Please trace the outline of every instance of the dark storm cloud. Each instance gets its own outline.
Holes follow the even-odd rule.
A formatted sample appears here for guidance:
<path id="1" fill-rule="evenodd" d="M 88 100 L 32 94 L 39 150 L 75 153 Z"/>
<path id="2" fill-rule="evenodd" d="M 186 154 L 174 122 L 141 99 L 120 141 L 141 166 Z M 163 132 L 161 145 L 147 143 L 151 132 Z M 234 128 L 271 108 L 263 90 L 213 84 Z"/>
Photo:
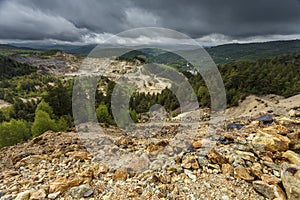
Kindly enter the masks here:
<path id="1" fill-rule="evenodd" d="M 279 35 L 300 34 L 300 0 L 254 0 L 250 1 L 232 0 L 187 0 L 183 1 L 171 0 L 124 0 L 120 1 L 114 0 L 50 0 L 52 1 L 44 0 L 0 0 L 0 39 L 11 39 L 34 40 L 50 39 L 68 41 L 78 41 L 99 36 L 104 33 L 110 33 L 114 34 L 132 28 L 148 26 L 159 26 L 176 30 L 187 34 L 192 37 L 197 38 L 212 34 L 218 34 L 218 38 L 225 36 L 229 38 L 238 39 L 249 37 L 261 37 L 267 35 Z"/>
<path id="2" fill-rule="evenodd" d="M 294 0 L 280 1 L 282 0 L 254 0 L 250 1 L 234 0 L 228 0 L 224 1 L 218 0 L 211 0 L 207 1 L 201 0 L 187 0 L 180 4 L 174 4 L 174 1 L 170 0 L 158 1 L 160 0 L 156 0 L 152 1 L 134 1 L 137 6 L 146 8 L 156 15 L 160 16 L 160 20 L 162 24 L 174 29 L 185 32 L 196 37 L 212 33 L 219 33 L 232 36 L 249 36 L 265 34 L 285 34 L 300 33 L 300 1 Z"/>

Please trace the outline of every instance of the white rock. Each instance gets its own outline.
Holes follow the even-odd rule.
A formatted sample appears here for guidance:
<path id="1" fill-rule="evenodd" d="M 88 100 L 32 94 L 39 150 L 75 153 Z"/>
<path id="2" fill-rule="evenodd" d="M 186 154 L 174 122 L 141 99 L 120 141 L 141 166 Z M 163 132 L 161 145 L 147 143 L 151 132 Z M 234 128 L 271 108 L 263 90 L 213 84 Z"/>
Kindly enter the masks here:
<path id="1" fill-rule="evenodd" d="M 184 172 L 190 179 L 195 180 L 197 179 L 197 176 L 193 174 L 190 170 L 184 169 Z"/>
<path id="2" fill-rule="evenodd" d="M 30 190 L 28 190 L 23 192 L 22 192 L 18 194 L 15 200 L 28 200 L 30 197 Z"/>

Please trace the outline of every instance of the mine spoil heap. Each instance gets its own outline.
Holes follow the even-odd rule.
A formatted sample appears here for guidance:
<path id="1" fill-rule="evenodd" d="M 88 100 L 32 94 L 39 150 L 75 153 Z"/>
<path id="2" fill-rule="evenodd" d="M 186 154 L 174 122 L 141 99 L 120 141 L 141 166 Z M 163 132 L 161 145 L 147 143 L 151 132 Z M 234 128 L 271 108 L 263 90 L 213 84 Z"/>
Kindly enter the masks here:
<path id="1" fill-rule="evenodd" d="M 133 171 L 125 167 L 115 169 L 108 166 L 104 163 L 94 161 L 92 152 L 88 152 L 75 132 L 46 132 L 40 136 L 28 142 L 9 147 L 2 148 L 0 152 L 0 199 L 78 199 L 82 198 L 93 199 L 224 199 L 287 199 L 296 200 L 300 199 L 300 120 L 296 117 L 274 116 L 271 123 L 264 125 L 261 121 L 253 120 L 238 121 L 244 125 L 241 129 L 221 129 L 217 131 L 217 137 L 213 138 L 217 143 L 206 154 L 202 154 L 204 134 L 199 132 L 184 153 L 179 154 L 175 160 L 155 170 L 149 169 L 141 171 Z M 161 142 L 151 144 L 143 140 L 137 140 L 123 135 L 116 138 L 114 142 L 126 151 L 133 151 L 143 148 L 146 152 L 159 151 L 171 137 L 161 138 Z M 143 165 L 143 161 L 138 164 Z"/>

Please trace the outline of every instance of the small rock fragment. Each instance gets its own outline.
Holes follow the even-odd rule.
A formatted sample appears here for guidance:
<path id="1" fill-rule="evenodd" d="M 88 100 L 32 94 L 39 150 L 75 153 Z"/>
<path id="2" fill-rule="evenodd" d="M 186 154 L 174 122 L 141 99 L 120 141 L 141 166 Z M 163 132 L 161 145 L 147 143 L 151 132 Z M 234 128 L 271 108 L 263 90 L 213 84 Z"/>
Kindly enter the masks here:
<path id="1" fill-rule="evenodd" d="M 63 192 L 67 190 L 69 188 L 80 185 L 83 181 L 84 180 L 80 177 L 75 177 L 71 178 L 68 178 L 70 179 L 64 178 L 60 178 L 55 181 L 51 183 L 50 183 L 49 187 L 49 191 L 50 193 L 59 192 L 57 191 Z"/>
<path id="2" fill-rule="evenodd" d="M 60 194 L 60 190 L 59 192 L 53 193 L 48 194 L 47 198 L 52 199 L 56 199 Z"/>
<path id="3" fill-rule="evenodd" d="M 254 189 L 259 193 L 263 195 L 265 198 L 272 199 L 276 199 L 285 200 L 286 198 L 285 193 L 283 191 L 277 184 L 273 185 L 268 185 L 270 184 L 263 182 L 265 181 L 254 181 L 253 184 Z"/>
<path id="4" fill-rule="evenodd" d="M 293 164 L 295 164 L 300 165 L 300 155 L 290 150 L 289 150 L 285 152 L 281 155 L 286 158 Z"/>
<path id="5" fill-rule="evenodd" d="M 93 190 L 90 190 L 86 191 L 83 195 L 84 198 L 91 197 L 89 196 L 93 195 Z"/>
<path id="6" fill-rule="evenodd" d="M 200 141 L 194 141 L 192 142 L 192 146 L 194 149 L 198 149 L 202 147 L 202 142 Z"/>
<path id="7" fill-rule="evenodd" d="M 210 150 L 208 154 L 208 158 L 214 163 L 218 164 L 222 164 L 227 163 L 227 161 L 225 157 L 224 157 L 220 154 L 214 149 L 214 148 Z"/>
<path id="8" fill-rule="evenodd" d="M 30 192 L 32 191 L 28 190 L 23 192 L 22 192 L 18 194 L 15 200 L 29 200 L 30 196 Z"/>
<path id="9" fill-rule="evenodd" d="M 259 129 L 255 137 L 252 141 L 253 146 L 259 150 L 260 151 L 265 150 L 273 152 L 281 151 L 285 151 L 288 150 L 290 141 L 289 138 L 286 137 L 278 134 L 273 134 L 264 132 L 260 130 Z"/>
<path id="10" fill-rule="evenodd" d="M 254 180 L 254 177 L 250 175 L 247 169 L 241 166 L 238 166 L 234 168 L 234 177 L 236 178 L 240 178 L 247 181 L 251 181 Z"/>
<path id="11" fill-rule="evenodd" d="M 230 173 L 230 172 L 232 168 L 230 164 L 226 163 L 227 164 L 222 164 L 222 172 L 223 174 L 227 174 Z"/>
<path id="12" fill-rule="evenodd" d="M 87 191 L 91 190 L 89 186 L 84 184 L 85 185 L 75 186 L 77 187 L 72 187 L 69 191 L 69 195 L 74 198 L 78 198 L 76 199 L 82 198 Z"/>
<path id="13" fill-rule="evenodd" d="M 182 167 L 186 169 L 191 169 L 189 168 L 195 169 L 199 169 L 199 165 L 196 157 L 192 155 L 188 154 L 184 156 L 182 162 Z"/>
<path id="14" fill-rule="evenodd" d="M 192 173 L 192 171 L 185 169 L 184 168 L 184 172 L 190 179 L 195 180 L 197 179 L 197 176 Z"/>
<path id="15" fill-rule="evenodd" d="M 113 176 L 113 180 L 117 181 L 121 181 L 119 180 L 124 181 L 127 179 L 127 172 L 125 170 L 121 169 L 117 169 L 114 174 Z"/>
<path id="16" fill-rule="evenodd" d="M 30 200 L 40 200 L 45 199 L 47 195 L 44 189 L 40 189 L 36 191 L 32 191 L 30 195 Z"/>

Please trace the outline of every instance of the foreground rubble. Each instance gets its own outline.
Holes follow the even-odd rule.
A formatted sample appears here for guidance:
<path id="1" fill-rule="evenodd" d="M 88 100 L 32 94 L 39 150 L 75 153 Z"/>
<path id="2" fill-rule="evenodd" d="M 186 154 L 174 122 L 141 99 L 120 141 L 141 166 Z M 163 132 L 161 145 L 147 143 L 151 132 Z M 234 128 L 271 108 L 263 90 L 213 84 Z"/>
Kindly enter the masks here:
<path id="1" fill-rule="evenodd" d="M 300 199 L 300 122 L 297 118 L 279 117 L 274 117 L 271 124 L 265 125 L 261 121 L 251 120 L 241 120 L 237 122 L 243 124 L 240 130 L 235 129 L 223 130 L 221 126 L 215 138 L 209 138 L 217 143 L 203 154 L 204 142 L 205 137 L 200 130 L 195 136 L 189 147 L 178 155 L 175 159 L 154 170 L 150 167 L 137 171 L 125 166 L 115 169 L 94 159 L 94 155 L 89 152 L 78 137 L 77 133 L 73 132 L 61 133 L 47 132 L 27 143 L 1 149 L 0 154 L 0 199 L 78 199 L 82 198 L 93 199 L 223 199 Z M 147 139 L 136 140 L 129 136 L 119 135 L 115 130 L 114 144 L 126 151 L 142 151 L 150 157 L 152 153 L 168 147 L 168 141 L 172 139 L 172 134 L 165 133 L 174 131 L 173 125 L 167 125 L 161 136 L 155 136 L 158 142 L 154 143 L 147 142 Z M 199 130 L 205 129 L 208 124 L 202 124 Z M 145 162 L 138 162 L 143 166 Z"/>

